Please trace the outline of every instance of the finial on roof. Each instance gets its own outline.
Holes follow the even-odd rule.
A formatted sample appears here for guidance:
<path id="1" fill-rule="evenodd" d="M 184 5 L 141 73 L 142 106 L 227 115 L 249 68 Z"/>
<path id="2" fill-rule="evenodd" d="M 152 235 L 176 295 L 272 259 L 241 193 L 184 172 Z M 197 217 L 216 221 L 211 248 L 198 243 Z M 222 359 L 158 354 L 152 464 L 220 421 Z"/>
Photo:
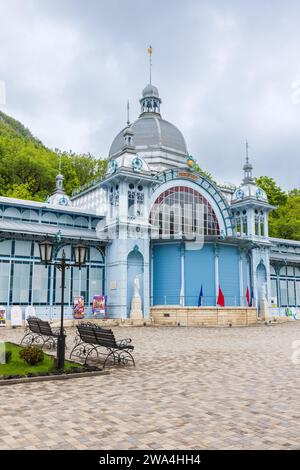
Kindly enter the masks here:
<path id="1" fill-rule="evenodd" d="M 249 152 L 249 145 L 247 139 L 246 142 L 246 162 L 248 165 L 249 161 L 249 155 L 248 150 Z"/>
<path id="2" fill-rule="evenodd" d="M 253 167 L 249 161 L 249 145 L 247 139 L 246 142 L 246 162 L 243 167 L 244 173 L 244 183 L 254 182 L 252 181 L 254 181 L 252 173 Z"/>

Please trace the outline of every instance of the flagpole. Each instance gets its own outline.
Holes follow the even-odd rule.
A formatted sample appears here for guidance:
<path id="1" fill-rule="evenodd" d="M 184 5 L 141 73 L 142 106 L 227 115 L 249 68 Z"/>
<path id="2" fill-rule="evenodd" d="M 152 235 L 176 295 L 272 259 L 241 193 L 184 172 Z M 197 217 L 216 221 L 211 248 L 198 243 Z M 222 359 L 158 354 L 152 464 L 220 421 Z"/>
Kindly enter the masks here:
<path id="1" fill-rule="evenodd" d="M 149 55 L 149 79 L 150 79 L 149 83 L 152 84 L 152 46 L 150 45 L 147 50 L 147 51 Z"/>

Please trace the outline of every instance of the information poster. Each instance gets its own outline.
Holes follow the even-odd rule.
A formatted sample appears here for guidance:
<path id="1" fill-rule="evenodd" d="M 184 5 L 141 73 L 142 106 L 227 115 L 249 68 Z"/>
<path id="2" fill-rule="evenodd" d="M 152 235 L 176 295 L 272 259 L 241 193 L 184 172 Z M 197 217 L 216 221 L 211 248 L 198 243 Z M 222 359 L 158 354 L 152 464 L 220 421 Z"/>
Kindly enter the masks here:
<path id="1" fill-rule="evenodd" d="M 74 299 L 73 311 L 74 319 L 83 319 L 84 317 L 84 300 L 83 296 L 75 296 Z"/>
<path id="2" fill-rule="evenodd" d="M 20 306 L 13 306 L 11 309 L 11 326 L 15 327 L 20 326 L 22 326 L 22 310 Z"/>
<path id="3" fill-rule="evenodd" d="M 6 308 L 4 306 L 0 306 L 0 327 L 5 327 L 6 325 Z"/>
<path id="4" fill-rule="evenodd" d="M 35 307 L 31 305 L 30 305 L 25 308 L 25 319 L 27 319 L 29 317 L 35 317 L 36 315 Z"/>
<path id="5" fill-rule="evenodd" d="M 100 295 L 95 295 L 93 298 L 92 308 L 92 312 L 95 317 L 104 317 L 106 313 L 106 296 Z"/>

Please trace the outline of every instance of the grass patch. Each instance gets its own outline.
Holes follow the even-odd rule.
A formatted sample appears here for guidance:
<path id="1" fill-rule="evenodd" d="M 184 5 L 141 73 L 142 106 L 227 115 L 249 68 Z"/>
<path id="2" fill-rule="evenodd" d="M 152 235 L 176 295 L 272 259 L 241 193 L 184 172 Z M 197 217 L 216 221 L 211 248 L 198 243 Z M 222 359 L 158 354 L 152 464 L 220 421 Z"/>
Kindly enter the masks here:
<path id="1" fill-rule="evenodd" d="M 46 375 L 55 371 L 54 364 L 54 357 L 45 353 L 44 360 L 40 363 L 36 365 L 31 365 L 27 364 L 24 360 L 19 357 L 19 351 L 24 348 L 19 346 L 12 343 L 5 342 L 6 351 L 11 351 L 12 355 L 10 363 L 4 364 L 0 364 L 0 376 L 16 376 L 39 375 Z M 69 361 L 65 361 L 65 367 L 63 371 L 70 372 L 74 369 L 83 369 L 82 365 Z"/>

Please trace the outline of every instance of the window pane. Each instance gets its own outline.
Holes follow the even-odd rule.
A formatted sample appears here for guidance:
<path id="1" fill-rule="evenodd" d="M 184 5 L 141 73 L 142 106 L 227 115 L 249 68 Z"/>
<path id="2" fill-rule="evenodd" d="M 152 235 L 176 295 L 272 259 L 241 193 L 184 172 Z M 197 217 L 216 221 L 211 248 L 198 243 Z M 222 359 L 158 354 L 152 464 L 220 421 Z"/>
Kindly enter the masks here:
<path id="1" fill-rule="evenodd" d="M 282 280 L 280 280 L 280 290 L 281 306 L 287 306 L 287 285 L 286 281 Z"/>
<path id="2" fill-rule="evenodd" d="M 288 294 L 289 306 L 295 306 L 295 285 L 294 281 L 288 281 Z"/>
<path id="3" fill-rule="evenodd" d="M 87 269 L 86 267 L 82 267 L 80 271 L 79 268 L 73 268 L 73 298 L 76 296 L 80 295 L 84 297 L 85 305 L 88 301 L 87 288 Z"/>
<path id="4" fill-rule="evenodd" d="M 95 295 L 102 295 L 104 294 L 103 289 L 103 278 L 104 268 L 94 267 L 90 267 L 90 302 L 92 302 L 94 294 Z"/>
<path id="5" fill-rule="evenodd" d="M 4 304 L 8 303 L 8 288 L 9 284 L 10 268 L 10 263 L 0 262 L 0 302 Z"/>
<path id="6" fill-rule="evenodd" d="M 13 287 L 12 302 L 17 304 L 20 303 L 29 303 L 29 293 L 30 271 L 30 265 L 28 264 L 14 263 Z"/>
<path id="7" fill-rule="evenodd" d="M 32 243 L 31 241 L 21 240 L 16 240 L 15 243 L 15 255 L 18 256 L 30 257 L 31 255 L 31 247 Z"/>
<path id="8" fill-rule="evenodd" d="M 61 273 L 57 268 L 56 270 L 56 274 L 55 295 L 55 303 L 60 305 L 61 301 L 61 295 L 62 291 L 61 286 Z M 69 304 L 70 302 L 70 269 L 66 269 L 65 272 L 65 283 L 64 300 L 64 304 Z"/>
<path id="9" fill-rule="evenodd" d="M 296 284 L 296 290 L 297 302 L 297 306 L 300 306 L 300 281 L 297 281 Z"/>
<path id="10" fill-rule="evenodd" d="M 271 279 L 271 296 L 274 301 L 277 305 L 278 302 L 277 295 L 277 284 L 276 279 Z"/>
<path id="11" fill-rule="evenodd" d="M 0 255 L 9 256 L 11 255 L 11 244 L 12 246 L 11 240 L 5 240 L 0 242 Z"/>
<path id="12" fill-rule="evenodd" d="M 34 265 L 33 270 L 32 294 L 32 303 L 47 303 L 48 299 L 48 267 L 46 268 L 42 265 Z"/>

